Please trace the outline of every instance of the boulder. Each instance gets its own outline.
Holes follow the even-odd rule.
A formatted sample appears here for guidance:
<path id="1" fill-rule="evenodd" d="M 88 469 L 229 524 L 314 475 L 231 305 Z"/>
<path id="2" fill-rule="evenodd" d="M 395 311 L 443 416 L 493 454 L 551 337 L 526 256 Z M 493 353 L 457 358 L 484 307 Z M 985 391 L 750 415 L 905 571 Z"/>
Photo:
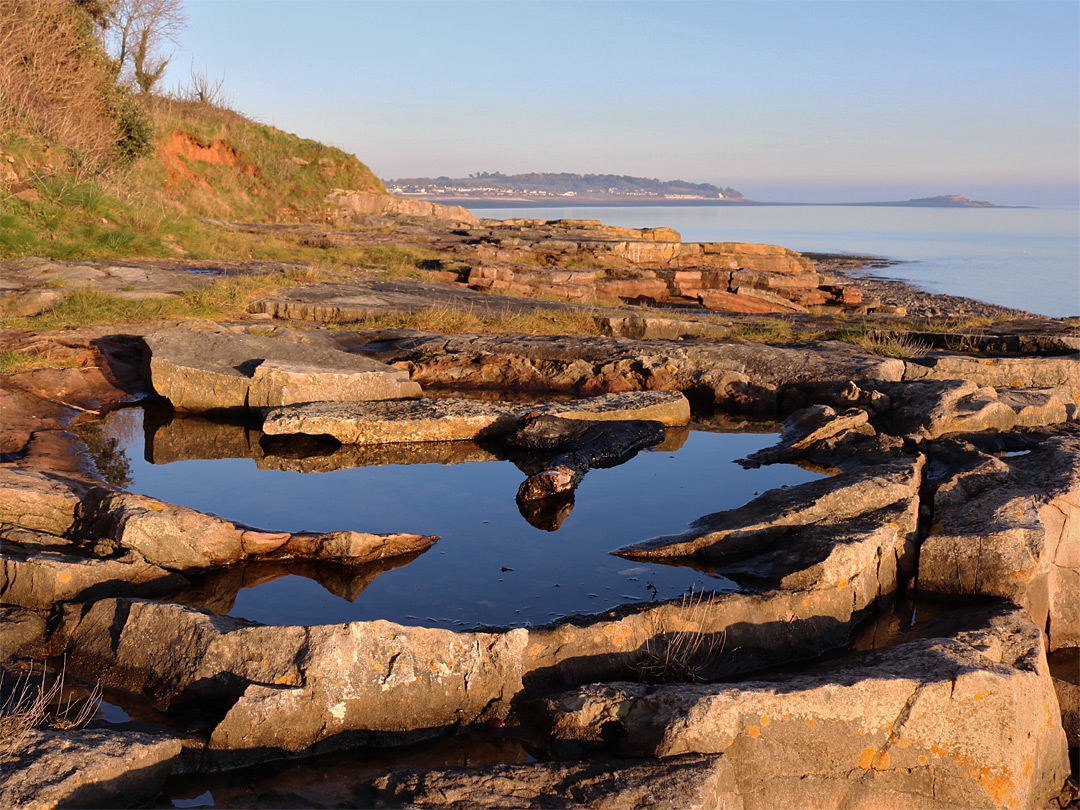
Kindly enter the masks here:
<path id="1" fill-rule="evenodd" d="M 608 395 L 575 402 L 525 405 L 495 401 L 448 399 L 426 399 L 414 402 L 340 403 L 312 403 L 275 409 L 268 413 L 262 428 L 267 435 L 309 434 L 331 436 L 344 444 L 369 444 L 472 440 L 500 436 L 517 428 L 520 419 L 528 412 L 571 419 L 596 421 L 655 420 L 665 425 L 679 426 L 689 422 L 690 410 L 686 398 L 676 392 L 652 391 Z"/>
<path id="2" fill-rule="evenodd" d="M 768 679 L 719 684 L 648 685 L 628 683 L 596 684 L 544 701 L 554 739 L 565 749 L 614 747 L 617 751 L 664 758 L 695 753 L 720 755 L 731 764 L 743 807 L 1042 807 L 1057 794 L 1069 771 L 1067 747 L 1038 630 L 1019 610 L 1005 608 L 988 614 L 980 625 L 934 638 L 919 638 L 884 649 L 855 654 L 807 672 L 784 673 Z"/>
<path id="3" fill-rule="evenodd" d="M 5 775 L 0 784 L 0 805 L 13 808 L 88 808 L 141 806 L 157 797 L 181 755 L 181 740 L 140 732 L 124 732 L 102 729 L 78 729 L 63 731 L 34 729 L 28 732 L 13 760 L 4 764 Z"/>
<path id="4" fill-rule="evenodd" d="M 419 386 L 408 379 L 406 373 L 365 357 L 314 345 L 305 345 L 255 335 L 207 331 L 171 330 L 145 336 L 149 382 L 156 393 L 165 398 L 178 410 L 201 411 L 275 407 L 299 402 L 320 401 L 361 401 L 419 397 L 421 393 Z"/>

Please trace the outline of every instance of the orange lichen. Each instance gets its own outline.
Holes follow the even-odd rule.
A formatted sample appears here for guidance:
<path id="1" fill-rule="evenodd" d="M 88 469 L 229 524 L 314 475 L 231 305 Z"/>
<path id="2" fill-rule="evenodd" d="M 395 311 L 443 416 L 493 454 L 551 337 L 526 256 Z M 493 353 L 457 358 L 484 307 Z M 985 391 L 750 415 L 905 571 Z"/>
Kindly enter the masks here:
<path id="1" fill-rule="evenodd" d="M 750 737 L 757 738 L 760 736 L 760 728 L 757 726 L 752 726 L 748 728 L 748 733 Z"/>

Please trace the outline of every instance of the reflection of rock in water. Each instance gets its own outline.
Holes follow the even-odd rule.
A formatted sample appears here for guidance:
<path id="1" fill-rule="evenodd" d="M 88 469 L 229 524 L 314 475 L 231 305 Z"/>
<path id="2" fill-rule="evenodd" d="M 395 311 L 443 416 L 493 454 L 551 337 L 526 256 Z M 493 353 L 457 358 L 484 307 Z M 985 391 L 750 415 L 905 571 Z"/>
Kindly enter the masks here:
<path id="1" fill-rule="evenodd" d="M 197 416 L 176 416 L 172 414 L 152 417 L 148 412 L 146 423 L 146 459 L 153 464 L 165 464 L 182 460 L 210 460 L 232 458 L 252 458 L 259 469 L 312 473 L 367 466 L 423 464 L 453 464 L 498 460 L 504 457 L 494 448 L 486 448 L 472 441 L 377 445 L 343 445 L 333 437 L 304 435 L 268 436 L 250 424 Z"/>
<path id="2" fill-rule="evenodd" d="M 351 565 L 322 561 L 299 560 L 255 561 L 239 564 L 216 570 L 196 579 L 194 585 L 175 595 L 172 601 L 226 615 L 232 610 L 240 590 L 259 586 L 290 575 L 300 576 L 315 581 L 334 595 L 352 602 L 381 574 L 408 564 L 419 557 L 421 553 L 399 556 L 361 565 Z"/>
<path id="3" fill-rule="evenodd" d="M 367 466 L 433 464 L 449 465 L 500 460 L 502 456 L 471 441 L 401 443 L 378 445 L 342 445 L 330 437 L 305 437 L 301 434 L 296 436 L 261 436 L 259 443 L 263 454 L 255 459 L 259 469 L 271 469 L 301 472 L 324 472 L 333 470 Z M 312 439 L 322 439 L 324 448 L 334 447 L 329 452 L 315 453 Z"/>
<path id="4" fill-rule="evenodd" d="M 533 527 L 546 531 L 553 532 L 558 530 L 574 508 L 574 493 L 570 493 L 537 500 L 524 500 L 518 496 L 516 501 L 521 514 Z"/>

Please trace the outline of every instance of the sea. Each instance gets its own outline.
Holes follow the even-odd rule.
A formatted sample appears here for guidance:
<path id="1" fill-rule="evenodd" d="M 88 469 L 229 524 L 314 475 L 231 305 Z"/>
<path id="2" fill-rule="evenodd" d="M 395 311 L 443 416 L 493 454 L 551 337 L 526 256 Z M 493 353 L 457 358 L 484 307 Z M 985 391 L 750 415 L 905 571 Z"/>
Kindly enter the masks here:
<path id="1" fill-rule="evenodd" d="M 837 253 L 878 256 L 902 262 L 873 270 L 873 274 L 906 282 L 928 292 L 961 296 L 1052 317 L 1080 316 L 1080 210 L 1073 208 L 941 208 L 785 205 L 743 206 L 678 205 L 670 206 L 493 208 L 477 207 L 472 210 L 481 218 L 596 219 L 606 224 L 627 227 L 672 227 L 687 241 L 727 241 L 774 244 L 802 252 Z"/>

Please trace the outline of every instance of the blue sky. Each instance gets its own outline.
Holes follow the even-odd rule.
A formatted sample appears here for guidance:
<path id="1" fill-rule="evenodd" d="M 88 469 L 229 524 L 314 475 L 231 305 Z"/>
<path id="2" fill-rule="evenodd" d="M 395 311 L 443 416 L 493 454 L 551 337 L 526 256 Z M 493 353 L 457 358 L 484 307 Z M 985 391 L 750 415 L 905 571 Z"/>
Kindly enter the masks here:
<path id="1" fill-rule="evenodd" d="M 233 107 L 263 122 L 352 151 L 382 178 L 536 171 L 628 174 L 731 185 L 755 200 L 864 201 L 955 193 L 1006 204 L 1078 204 L 1080 181 L 1080 3 L 1074 2 L 598 2 L 362 2 L 358 0 L 186 0 L 189 25 L 163 84 L 175 88 L 193 69 L 222 80 Z"/>

